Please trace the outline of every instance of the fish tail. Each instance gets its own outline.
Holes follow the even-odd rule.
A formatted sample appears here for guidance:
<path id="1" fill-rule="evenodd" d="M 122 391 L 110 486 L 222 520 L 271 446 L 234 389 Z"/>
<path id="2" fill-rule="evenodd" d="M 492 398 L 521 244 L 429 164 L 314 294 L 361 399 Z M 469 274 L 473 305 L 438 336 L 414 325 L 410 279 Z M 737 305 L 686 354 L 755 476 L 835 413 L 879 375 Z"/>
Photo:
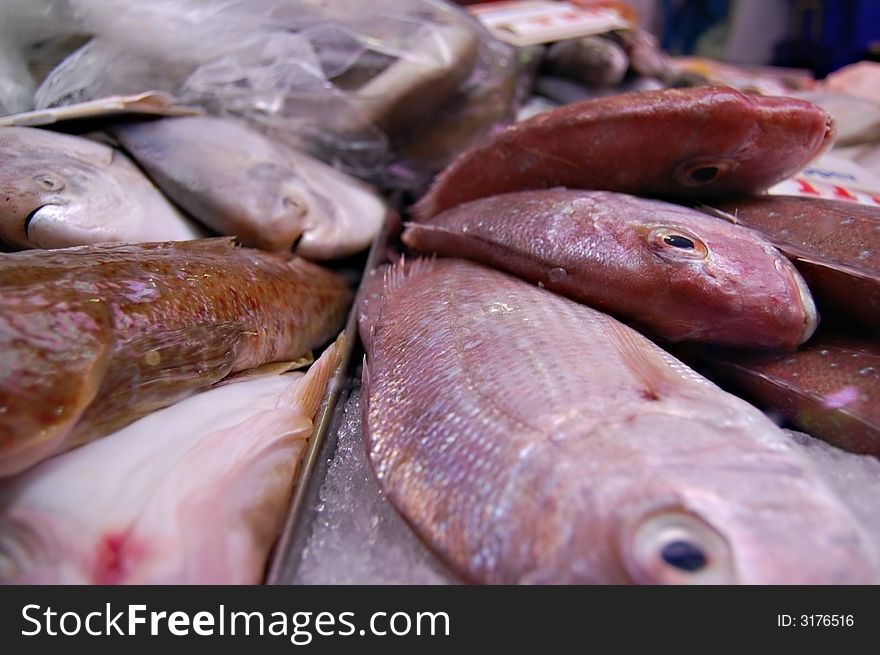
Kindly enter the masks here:
<path id="1" fill-rule="evenodd" d="M 313 419 L 317 413 L 324 396 L 329 382 L 343 360 L 345 348 L 345 337 L 343 332 L 324 352 L 321 356 L 309 369 L 303 378 L 289 386 L 279 401 L 279 406 L 287 405 L 300 408 L 303 415 Z"/>

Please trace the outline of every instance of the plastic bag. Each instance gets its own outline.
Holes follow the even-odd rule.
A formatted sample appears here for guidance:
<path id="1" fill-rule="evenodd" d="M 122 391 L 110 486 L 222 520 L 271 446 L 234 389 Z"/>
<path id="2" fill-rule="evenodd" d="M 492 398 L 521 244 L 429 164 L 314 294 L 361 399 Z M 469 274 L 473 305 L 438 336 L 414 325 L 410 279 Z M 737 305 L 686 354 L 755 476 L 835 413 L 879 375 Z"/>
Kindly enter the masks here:
<path id="1" fill-rule="evenodd" d="M 304 148 L 344 170 L 386 188 L 416 188 L 454 154 L 487 132 L 493 125 L 513 118 L 515 70 L 511 49 L 495 39 L 462 10 L 438 0 L 389 0 L 367 3 L 356 0 L 153 0 L 147 4 L 118 0 L 70 0 L 77 28 L 95 37 L 58 66 L 43 82 L 34 96 L 38 109 L 151 89 L 173 93 L 184 103 L 199 105 L 214 114 L 236 116 L 294 146 Z"/>
<path id="2" fill-rule="evenodd" d="M 68 40 L 76 31 L 75 25 L 70 22 L 72 12 L 66 0 L 1 0 L 0 5 L 0 115 L 26 111 L 32 108 L 32 100 L 37 80 L 45 76 L 48 61 L 52 66 L 82 42 Z"/>

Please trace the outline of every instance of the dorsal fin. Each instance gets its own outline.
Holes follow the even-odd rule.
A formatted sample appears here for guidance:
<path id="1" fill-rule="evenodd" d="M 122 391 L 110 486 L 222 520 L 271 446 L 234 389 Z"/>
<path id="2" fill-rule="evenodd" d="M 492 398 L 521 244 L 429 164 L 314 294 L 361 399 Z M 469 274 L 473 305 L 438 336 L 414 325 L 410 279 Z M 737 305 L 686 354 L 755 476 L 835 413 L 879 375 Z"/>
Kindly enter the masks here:
<path id="1" fill-rule="evenodd" d="M 397 293 L 411 279 L 428 273 L 434 268 L 435 258 L 422 258 L 408 259 L 402 255 L 399 260 L 393 264 L 388 264 L 375 268 L 367 274 L 361 286 L 358 304 L 358 325 L 361 339 L 369 353 L 374 329 L 382 313 L 382 308 L 387 296 Z"/>

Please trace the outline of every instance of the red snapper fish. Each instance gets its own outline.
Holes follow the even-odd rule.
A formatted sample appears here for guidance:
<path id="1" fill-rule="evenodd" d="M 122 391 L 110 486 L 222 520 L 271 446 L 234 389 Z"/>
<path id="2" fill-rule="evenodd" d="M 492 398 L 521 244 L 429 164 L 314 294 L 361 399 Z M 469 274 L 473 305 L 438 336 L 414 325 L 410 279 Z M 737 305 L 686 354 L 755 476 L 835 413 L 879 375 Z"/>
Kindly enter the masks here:
<path id="1" fill-rule="evenodd" d="M 849 451 L 880 456 L 880 346 L 867 339 L 829 335 L 821 335 L 794 353 L 740 352 L 713 352 L 708 356 L 714 370 L 762 407 L 779 413 L 805 432 Z"/>
<path id="2" fill-rule="evenodd" d="M 613 192 L 558 189 L 512 192 L 462 204 L 421 223 L 408 223 L 403 242 L 417 252 L 472 259 L 509 272 L 588 305 L 634 323 L 669 341 L 699 341 L 756 347 L 792 349 L 810 337 L 819 321 L 809 290 L 794 266 L 767 241 L 749 231 L 678 205 Z"/>
<path id="3" fill-rule="evenodd" d="M 561 186 L 693 199 L 736 195 L 761 191 L 794 174 L 830 147 L 836 130 L 829 114 L 810 102 L 784 97 L 747 95 L 726 87 L 699 87 L 631 93 L 574 103 L 543 113 L 506 129 L 458 156 L 434 181 L 429 190 L 414 207 L 414 216 L 421 221 L 470 200 L 507 192 Z"/>
<path id="4" fill-rule="evenodd" d="M 791 584 L 877 583 L 877 549 L 852 514 L 779 428 L 755 407 L 723 391 L 630 328 L 607 315 L 497 271 L 463 260 L 420 260 L 376 271 L 368 278 L 359 310 L 360 329 L 367 353 L 364 375 L 364 428 L 369 458 L 384 492 L 420 537 L 468 581 L 488 583 Z"/>

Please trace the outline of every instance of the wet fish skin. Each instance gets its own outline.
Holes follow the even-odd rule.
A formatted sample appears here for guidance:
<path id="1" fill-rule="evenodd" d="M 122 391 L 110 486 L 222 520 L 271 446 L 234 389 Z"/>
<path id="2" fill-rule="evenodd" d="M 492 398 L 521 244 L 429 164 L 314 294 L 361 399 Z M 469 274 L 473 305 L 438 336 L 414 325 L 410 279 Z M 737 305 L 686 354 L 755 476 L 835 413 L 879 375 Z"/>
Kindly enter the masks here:
<path id="1" fill-rule="evenodd" d="M 665 78 L 668 74 L 670 67 L 667 55 L 662 51 L 656 37 L 646 29 L 630 29 L 616 30 L 610 34 L 611 38 L 621 45 L 630 61 L 633 72 L 640 76 Z"/>
<path id="2" fill-rule="evenodd" d="M 792 264 L 766 241 L 754 234 L 685 207 L 613 192 L 556 189 L 508 193 L 472 201 L 444 212 L 423 223 L 409 223 L 402 239 L 415 252 L 471 259 L 511 273 L 590 306 L 634 322 L 665 339 L 673 341 L 700 341 L 770 348 L 793 349 L 812 335 L 819 319 L 806 284 Z M 682 237 L 689 248 L 667 242 Z"/>
<path id="3" fill-rule="evenodd" d="M 99 441 L 48 460 L 17 477 L 0 482 L 0 584 L 259 584 L 262 579 L 268 554 L 281 529 L 289 495 L 325 389 L 341 358 L 341 340 L 332 346 L 307 372 L 272 376 L 236 382 L 204 392 L 148 416 Z"/>
<path id="4" fill-rule="evenodd" d="M 360 88 L 353 94 L 352 101 L 369 122 L 387 134 L 392 135 L 424 119 L 452 98 L 461 84 L 466 81 L 477 61 L 479 41 L 476 32 L 468 27 L 452 24 L 438 23 L 426 26 L 412 49 Z"/>
<path id="5" fill-rule="evenodd" d="M 367 356 L 364 377 L 364 424 L 369 458 L 386 495 L 432 549 L 468 581 L 493 583 L 851 583 L 877 581 L 877 553 L 854 518 L 773 423 L 746 402 L 725 393 L 636 333 L 606 315 L 493 270 L 462 260 L 411 261 L 403 268 L 378 270 L 368 277 L 358 318 Z M 694 555 L 691 570 L 682 552 Z"/>
<path id="6" fill-rule="evenodd" d="M 870 326 L 880 326 L 880 209 L 852 202 L 779 195 L 768 195 L 725 201 L 713 201 L 708 208 L 710 212 L 763 234 L 792 260 L 805 278 L 821 310 L 825 307 L 856 318 Z"/>
<path id="7" fill-rule="evenodd" d="M 760 191 L 790 176 L 832 145 L 834 134 L 833 120 L 825 111 L 808 102 L 789 98 L 747 95 L 726 87 L 702 87 L 690 89 L 667 89 L 626 94 L 569 104 L 509 127 L 463 153 L 440 174 L 413 210 L 418 220 L 424 220 L 454 206 L 478 198 L 513 191 L 560 186 L 686 198 L 720 197 Z"/>
<path id="8" fill-rule="evenodd" d="M 110 242 L 183 241 L 205 236 L 204 230 L 182 215 L 123 154 L 105 145 L 79 137 L 26 127 L 0 127 L 0 187 L 4 192 L 0 200 L 0 238 L 20 248 L 59 248 Z"/>
<path id="9" fill-rule="evenodd" d="M 304 153 L 296 152 L 235 120 L 208 116 L 200 116 L 121 124 L 111 131 L 158 185 L 176 202 L 201 221 L 222 234 L 235 236 L 245 245 L 272 250 L 289 249 L 305 233 L 302 249 L 319 258 L 348 255 L 366 247 L 378 230 L 385 212 L 384 204 L 372 189 Z M 345 224 L 332 231 L 325 227 L 336 223 Z M 323 238 L 315 236 L 322 232 L 332 232 Z"/>
<path id="10" fill-rule="evenodd" d="M 341 277 L 297 257 L 235 247 L 228 238 L 190 242 L 88 247 L 50 251 L 25 251 L 0 257 L 0 290 L 3 311 L 0 329 L 4 365 L 0 377 L 0 477 L 14 474 L 51 455 L 108 434 L 146 414 L 206 388 L 229 374 L 271 362 L 292 360 L 324 342 L 339 329 L 352 293 Z"/>
<path id="11" fill-rule="evenodd" d="M 868 340 L 830 335 L 822 335 L 796 352 L 786 354 L 726 351 L 715 351 L 707 355 L 712 368 L 719 377 L 730 382 L 761 406 L 777 412 L 808 433 L 846 450 L 862 454 L 880 455 L 880 347 Z"/>
<path id="12" fill-rule="evenodd" d="M 630 63 L 624 49 L 612 40 L 595 35 L 559 41 L 550 46 L 545 57 L 545 64 L 548 69 L 559 75 L 576 80 L 588 86 L 608 87 L 616 85 L 623 81 Z"/>

